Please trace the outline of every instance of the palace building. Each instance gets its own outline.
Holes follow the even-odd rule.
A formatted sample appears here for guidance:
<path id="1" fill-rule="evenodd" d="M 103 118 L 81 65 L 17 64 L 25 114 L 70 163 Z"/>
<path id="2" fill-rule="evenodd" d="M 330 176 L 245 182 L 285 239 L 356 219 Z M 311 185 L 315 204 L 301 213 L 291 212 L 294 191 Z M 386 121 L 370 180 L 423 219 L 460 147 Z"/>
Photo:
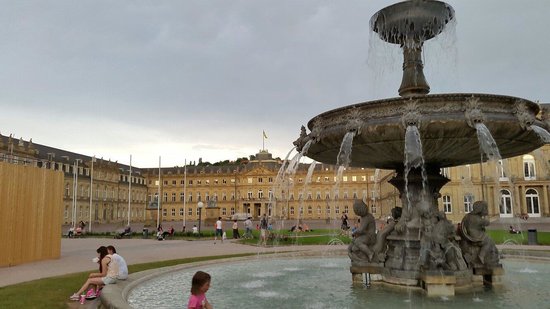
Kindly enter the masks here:
<path id="1" fill-rule="evenodd" d="M 247 160 L 226 161 L 222 163 L 208 164 L 201 163 L 180 167 L 147 168 L 133 167 L 120 163 L 63 150 L 7 136 L 0 135 L 0 161 L 58 171 L 64 175 L 62 223 L 67 224 L 81 221 L 94 223 L 155 222 L 158 214 L 161 221 L 197 221 L 202 211 L 202 220 L 212 220 L 219 216 L 228 219 L 235 215 L 257 218 L 265 214 L 273 218 L 295 219 L 338 220 L 344 212 L 355 218 L 352 209 L 354 199 L 364 199 L 375 218 L 384 219 L 389 215 L 392 208 L 403 206 L 398 190 L 388 183 L 395 171 L 351 167 L 344 169 L 338 183 L 338 167 L 321 163 L 297 164 L 294 171 L 280 171 L 283 164 L 287 167 L 289 163 L 275 158 L 265 149 Z M 489 201 L 491 219 L 518 217 L 550 217 L 549 200 L 550 175 L 549 170 L 550 146 L 545 146 L 532 153 L 491 163 L 475 164 L 442 169 L 442 174 L 451 180 L 440 190 L 439 207 L 455 223 L 471 210 L 474 201 L 482 199 Z"/>

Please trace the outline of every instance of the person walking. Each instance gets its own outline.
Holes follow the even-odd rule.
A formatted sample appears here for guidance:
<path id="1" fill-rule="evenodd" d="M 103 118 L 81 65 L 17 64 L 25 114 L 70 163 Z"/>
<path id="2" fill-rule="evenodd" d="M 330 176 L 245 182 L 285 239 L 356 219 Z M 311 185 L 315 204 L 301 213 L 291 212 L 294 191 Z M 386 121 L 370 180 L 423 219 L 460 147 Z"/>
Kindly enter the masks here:
<path id="1" fill-rule="evenodd" d="M 244 222 L 245 228 L 245 238 L 249 239 L 252 238 L 253 238 L 252 231 L 252 224 L 251 217 L 248 217 L 246 221 Z"/>
<path id="2" fill-rule="evenodd" d="M 265 245 L 267 241 L 267 234 L 268 224 L 267 219 L 265 214 L 264 214 L 260 222 L 260 229 L 261 241 L 263 245 Z"/>
<path id="3" fill-rule="evenodd" d="M 214 244 L 216 244 L 217 238 L 219 234 L 221 241 L 222 244 L 223 242 L 223 229 L 222 224 L 221 217 L 218 217 L 218 219 L 215 224 L 215 240 Z"/>
<path id="4" fill-rule="evenodd" d="M 235 239 L 239 239 L 240 237 L 238 227 L 238 223 L 236 219 L 235 219 L 232 227 L 233 233 L 233 238 Z"/>

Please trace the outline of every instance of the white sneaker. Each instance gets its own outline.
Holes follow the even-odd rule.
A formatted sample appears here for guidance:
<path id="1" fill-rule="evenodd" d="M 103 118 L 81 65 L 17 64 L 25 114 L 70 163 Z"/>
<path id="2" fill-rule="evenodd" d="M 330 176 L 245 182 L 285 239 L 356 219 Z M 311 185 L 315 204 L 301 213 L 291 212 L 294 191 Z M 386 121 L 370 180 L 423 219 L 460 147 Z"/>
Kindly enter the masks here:
<path id="1" fill-rule="evenodd" d="M 75 293 L 71 295 L 69 299 L 75 301 L 79 301 L 80 297 L 78 294 Z"/>

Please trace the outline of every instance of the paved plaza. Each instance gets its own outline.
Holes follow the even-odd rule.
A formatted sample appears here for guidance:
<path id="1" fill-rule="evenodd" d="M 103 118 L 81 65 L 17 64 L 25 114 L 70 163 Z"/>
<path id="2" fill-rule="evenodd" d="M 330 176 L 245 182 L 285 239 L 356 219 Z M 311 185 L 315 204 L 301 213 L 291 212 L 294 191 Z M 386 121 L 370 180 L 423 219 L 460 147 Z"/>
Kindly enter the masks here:
<path id="1" fill-rule="evenodd" d="M 119 253 L 126 258 L 128 265 L 157 261 L 206 256 L 226 255 L 230 254 L 276 252 L 293 250 L 294 251 L 323 250 L 327 246 L 298 246 L 272 247 L 262 247 L 238 244 L 231 240 L 226 240 L 222 245 L 219 241 L 215 245 L 213 240 L 173 240 L 157 241 L 152 238 L 148 239 L 79 238 L 75 239 L 62 238 L 61 243 L 61 255 L 60 259 L 42 261 L 7 267 L 0 268 L 0 287 L 43 278 L 85 271 L 97 271 L 97 265 L 92 262 L 92 258 L 96 257 L 96 249 L 102 245 L 114 245 Z M 511 224 L 520 224 L 522 230 L 534 228 L 540 231 L 550 231 L 550 222 L 548 218 L 535 218 L 527 220 L 520 220 L 513 218 L 494 222 L 490 227 L 506 229 Z M 550 246 L 499 246 L 499 248 L 514 248 L 524 250 L 539 250 L 550 251 Z M 333 223 L 327 224 L 322 220 L 308 222 L 311 228 L 336 228 Z M 119 226 L 114 225 L 100 225 L 94 228 L 95 231 L 115 231 Z M 133 231 L 139 231 L 143 228 L 143 224 L 132 224 Z M 164 225 L 169 227 L 170 223 Z M 288 222 L 289 227 L 292 222 Z M 177 228 L 175 223 L 173 228 Z"/>
<path id="2" fill-rule="evenodd" d="M 219 240 L 215 245 L 213 240 L 198 240 L 194 241 L 178 240 L 171 240 L 159 241 L 152 239 L 119 239 L 97 238 L 82 238 L 72 239 L 62 238 L 61 243 L 61 255 L 60 259 L 35 262 L 9 267 L 0 268 L 0 287 L 33 280 L 84 271 L 97 271 L 97 264 L 93 263 L 92 259 L 97 256 L 96 249 L 102 245 L 112 245 L 116 247 L 118 253 L 124 257 L 129 265 L 157 261 L 206 256 L 212 256 L 245 253 L 262 253 L 288 251 L 323 250 L 325 246 L 300 246 L 278 247 L 262 247 L 238 244 L 231 240 L 227 240 L 222 244 Z"/>

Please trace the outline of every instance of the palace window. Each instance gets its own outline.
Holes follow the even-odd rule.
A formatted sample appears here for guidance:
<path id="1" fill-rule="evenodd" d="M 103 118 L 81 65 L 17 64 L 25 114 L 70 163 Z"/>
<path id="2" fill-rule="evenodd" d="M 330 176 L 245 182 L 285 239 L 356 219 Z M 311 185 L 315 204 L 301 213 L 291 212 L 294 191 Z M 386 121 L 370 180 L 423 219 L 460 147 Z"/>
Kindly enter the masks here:
<path id="1" fill-rule="evenodd" d="M 524 157 L 523 155 L 524 176 L 525 180 L 535 180 L 536 178 L 535 161 L 533 156 L 529 155 L 525 155 Z"/>
<path id="2" fill-rule="evenodd" d="M 473 206 L 474 196 L 471 194 L 467 194 L 465 195 L 464 196 L 464 212 L 467 213 L 471 212 L 473 210 Z"/>
<path id="3" fill-rule="evenodd" d="M 446 195 L 442 197 L 443 203 L 444 212 L 447 213 L 452 213 L 452 210 L 451 197 L 447 195 Z"/>
<path id="4" fill-rule="evenodd" d="M 539 201 L 539 197 L 538 192 L 534 189 L 528 189 L 526 192 L 526 202 L 527 210 L 528 214 L 540 214 Z"/>

